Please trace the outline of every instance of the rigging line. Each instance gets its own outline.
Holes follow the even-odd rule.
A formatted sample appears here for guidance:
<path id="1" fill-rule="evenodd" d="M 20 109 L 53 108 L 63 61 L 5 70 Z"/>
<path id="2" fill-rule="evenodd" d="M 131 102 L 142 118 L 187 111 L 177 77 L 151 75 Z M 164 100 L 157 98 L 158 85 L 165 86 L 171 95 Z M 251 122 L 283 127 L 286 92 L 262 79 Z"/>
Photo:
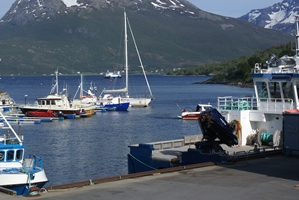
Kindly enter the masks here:
<path id="1" fill-rule="evenodd" d="M 181 110 L 182 110 L 180 106 L 176 103 L 177 107 Z"/>
<path id="2" fill-rule="evenodd" d="M 148 165 L 135 157 L 131 154 L 129 154 L 131 153 L 127 154 L 137 161 L 142 164 L 146 166 L 151 169 L 156 170 L 158 169 L 153 167 L 149 165 Z"/>
<path id="3" fill-rule="evenodd" d="M 150 93 L 151 97 L 153 97 L 151 89 L 149 85 L 147 77 L 145 73 L 144 67 L 140 56 L 139 52 L 134 36 L 132 29 L 130 25 L 129 19 L 127 17 L 126 21 L 127 20 L 130 31 L 134 44 L 136 50 L 141 66 L 146 82 L 147 85 Z"/>

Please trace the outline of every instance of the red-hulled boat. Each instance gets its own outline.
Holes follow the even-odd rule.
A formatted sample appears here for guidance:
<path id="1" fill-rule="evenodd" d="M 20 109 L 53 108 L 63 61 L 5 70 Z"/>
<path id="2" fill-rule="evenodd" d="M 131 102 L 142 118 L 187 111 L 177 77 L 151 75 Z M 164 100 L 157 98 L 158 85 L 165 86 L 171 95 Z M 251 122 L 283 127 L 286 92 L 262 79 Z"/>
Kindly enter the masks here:
<path id="1" fill-rule="evenodd" d="M 180 116 L 177 117 L 181 119 L 195 120 L 199 118 L 201 112 L 206 110 L 212 108 L 212 105 L 208 104 L 198 104 L 195 111 L 191 111 L 185 110 L 187 109 L 182 110 L 182 112 Z"/>
<path id="2" fill-rule="evenodd" d="M 30 117 L 58 117 L 58 113 L 51 110 L 47 110 L 49 111 L 44 112 L 46 111 L 29 111 L 25 113 L 25 116 Z"/>

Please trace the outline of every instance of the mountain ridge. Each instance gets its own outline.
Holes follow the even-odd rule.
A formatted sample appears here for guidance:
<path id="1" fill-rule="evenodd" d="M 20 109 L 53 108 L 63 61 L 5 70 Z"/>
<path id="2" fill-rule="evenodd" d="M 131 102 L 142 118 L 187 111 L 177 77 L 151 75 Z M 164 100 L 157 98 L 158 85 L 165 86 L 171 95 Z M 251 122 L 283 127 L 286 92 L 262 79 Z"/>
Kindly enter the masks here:
<path id="1" fill-rule="evenodd" d="M 293 36 L 296 32 L 295 21 L 295 16 L 299 14 L 299 0 L 284 0 L 281 2 L 279 2 L 265 8 L 259 9 L 254 9 L 252 10 L 248 13 L 238 18 L 239 19 L 247 21 L 252 23 L 258 26 L 263 27 L 269 29 L 277 30 L 293 34 Z"/>
<path id="2" fill-rule="evenodd" d="M 135 36 L 140 54 L 147 71 L 162 73 L 177 68 L 196 66 L 207 63 L 218 62 L 250 54 L 257 50 L 292 41 L 293 37 L 287 34 L 276 31 L 260 28 L 242 20 L 212 14 L 203 11 L 185 0 L 178 1 L 164 0 L 158 0 L 159 4 L 149 0 L 138 1 L 134 0 L 113 1 L 97 0 L 81 0 L 75 1 L 81 5 L 67 7 L 62 0 L 47 1 L 43 0 L 34 1 L 24 0 L 17 0 L 1 20 L 0 27 L 0 51 L 1 59 L 0 66 L 2 74 L 18 73 L 22 75 L 52 73 L 57 67 L 61 73 L 74 73 L 78 71 L 88 73 L 96 73 L 123 69 L 120 47 L 121 40 L 124 6 Z M 129 44 L 129 61 L 131 72 L 137 73 L 139 65 L 137 55 L 133 54 L 135 48 Z"/>

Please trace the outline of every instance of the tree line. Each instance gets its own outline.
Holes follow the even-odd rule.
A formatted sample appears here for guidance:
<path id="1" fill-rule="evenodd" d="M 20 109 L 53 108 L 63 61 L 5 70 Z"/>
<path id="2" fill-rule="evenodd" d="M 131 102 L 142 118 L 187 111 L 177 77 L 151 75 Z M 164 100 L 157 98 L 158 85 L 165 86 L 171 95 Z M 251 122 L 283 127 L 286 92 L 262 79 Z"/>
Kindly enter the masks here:
<path id="1" fill-rule="evenodd" d="M 206 64 L 190 68 L 185 68 L 175 71 L 168 72 L 167 75 L 202 75 L 213 76 L 213 81 L 232 82 L 251 83 L 252 79 L 250 78 L 250 74 L 253 70 L 256 63 L 265 63 L 266 60 L 268 60 L 271 54 L 275 54 L 279 57 L 286 55 L 290 56 L 295 55 L 295 43 L 290 42 L 285 44 L 271 47 L 264 50 L 256 51 L 253 55 L 249 56 L 244 56 L 231 60 L 218 63 L 214 63 Z"/>

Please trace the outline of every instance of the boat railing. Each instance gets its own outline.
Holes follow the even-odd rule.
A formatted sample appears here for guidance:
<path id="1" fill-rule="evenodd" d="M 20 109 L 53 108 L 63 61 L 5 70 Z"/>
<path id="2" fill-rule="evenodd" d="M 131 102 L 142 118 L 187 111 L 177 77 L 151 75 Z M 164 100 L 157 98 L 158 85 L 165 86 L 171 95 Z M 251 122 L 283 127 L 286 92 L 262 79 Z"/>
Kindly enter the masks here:
<path id="1" fill-rule="evenodd" d="M 222 111 L 233 110 L 249 110 L 270 111 L 282 111 L 292 109 L 294 109 L 294 103 L 292 99 L 271 98 L 259 98 L 253 97 L 235 98 L 231 96 L 228 96 L 224 97 L 218 97 L 218 110 L 224 110 Z"/>
<path id="2" fill-rule="evenodd" d="M 256 74 L 265 74 L 269 73 L 273 74 L 277 73 L 281 74 L 282 73 L 286 73 L 290 74 L 291 73 L 298 74 L 299 72 L 299 70 L 296 68 L 277 68 L 275 69 L 255 69 L 254 72 Z"/>
<path id="3" fill-rule="evenodd" d="M 34 169 L 39 168 L 43 169 L 43 161 L 41 157 L 37 157 L 36 155 L 29 155 L 29 158 L 24 159 L 23 166 L 28 169 L 32 169 L 30 170 Z"/>
<path id="4" fill-rule="evenodd" d="M 191 145 L 196 143 L 197 142 L 201 140 L 201 135 L 192 135 L 190 136 L 185 136 L 181 139 L 165 141 L 163 141 L 151 143 L 153 146 L 155 150 L 161 150 L 173 148 L 179 148 L 187 145 Z"/>

